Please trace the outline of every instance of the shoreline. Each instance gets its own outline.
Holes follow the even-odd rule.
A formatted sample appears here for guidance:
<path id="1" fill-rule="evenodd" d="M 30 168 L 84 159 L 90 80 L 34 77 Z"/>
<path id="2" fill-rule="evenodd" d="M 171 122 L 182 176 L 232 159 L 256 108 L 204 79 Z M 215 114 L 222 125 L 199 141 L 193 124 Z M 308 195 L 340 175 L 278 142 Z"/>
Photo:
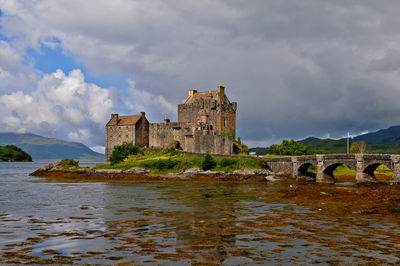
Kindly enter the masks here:
<path id="1" fill-rule="evenodd" d="M 296 180 L 288 176 L 282 176 L 262 174 L 253 169 L 247 175 L 245 170 L 240 173 L 225 173 L 208 171 L 204 172 L 178 173 L 156 174 L 151 174 L 147 169 L 136 169 L 136 173 L 128 170 L 98 169 L 77 169 L 73 170 L 49 169 L 42 167 L 28 175 L 32 176 L 50 178 L 80 182 L 167 182 L 197 182 L 218 183 L 222 182 L 239 183 L 282 183 L 320 185 L 312 178 L 304 178 Z M 327 185 L 331 184 L 347 182 L 362 186 L 377 185 L 396 186 L 398 183 L 383 179 L 375 182 L 368 182 L 358 183 L 353 179 L 347 176 L 338 176 L 334 183 L 327 183 Z"/>
<path id="2" fill-rule="evenodd" d="M 40 170 L 40 169 L 28 175 L 32 176 L 52 178 L 83 182 L 93 181 L 98 182 L 210 182 L 221 182 L 244 183 L 264 183 L 268 182 L 265 176 L 257 175 L 241 175 L 226 173 L 228 174 L 221 174 L 217 173 L 205 174 L 182 175 L 178 173 L 160 174 L 159 175 L 147 174 L 129 173 L 116 171 L 114 173 L 111 171 L 98 171 L 82 169 L 69 171 L 70 170 Z M 274 181 L 277 182 L 286 182 L 290 180 L 290 178 L 281 178 Z"/>

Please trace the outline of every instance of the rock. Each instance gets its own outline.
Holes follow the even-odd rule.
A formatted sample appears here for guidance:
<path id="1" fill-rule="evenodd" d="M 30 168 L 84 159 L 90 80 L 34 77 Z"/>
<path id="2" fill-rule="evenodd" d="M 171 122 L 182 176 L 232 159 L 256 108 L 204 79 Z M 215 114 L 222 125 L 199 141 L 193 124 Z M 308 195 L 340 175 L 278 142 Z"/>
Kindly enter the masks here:
<path id="1" fill-rule="evenodd" d="M 243 170 L 235 170 L 233 173 L 237 175 L 250 176 L 254 176 L 256 174 L 256 170 L 252 169 L 245 169 Z"/>
<path id="2" fill-rule="evenodd" d="M 100 174 L 120 174 L 124 171 L 120 169 L 95 169 L 94 172 Z"/>
<path id="3" fill-rule="evenodd" d="M 207 171 L 201 171 L 200 173 L 201 175 L 210 176 L 216 176 L 221 174 L 221 172 L 213 171 L 209 170 Z"/>
<path id="4" fill-rule="evenodd" d="M 54 168 L 54 165 L 50 163 L 51 164 L 44 165 L 39 168 L 38 171 L 48 171 Z"/>
<path id="5" fill-rule="evenodd" d="M 265 177 L 266 180 L 270 182 L 275 182 L 280 180 L 281 179 L 277 178 L 273 175 L 269 175 Z"/>
<path id="6" fill-rule="evenodd" d="M 246 169 L 242 170 L 237 170 L 232 173 L 236 175 L 249 176 L 264 176 L 273 175 L 273 173 L 271 171 L 263 169 Z"/>
<path id="7" fill-rule="evenodd" d="M 200 174 L 203 171 L 199 168 L 191 168 L 186 170 L 185 170 L 180 173 L 181 175 L 186 176 L 191 176 Z"/>
<path id="8" fill-rule="evenodd" d="M 125 173 L 136 174 L 147 174 L 151 172 L 152 171 L 142 168 L 138 167 L 135 167 L 131 168 L 125 171 Z"/>

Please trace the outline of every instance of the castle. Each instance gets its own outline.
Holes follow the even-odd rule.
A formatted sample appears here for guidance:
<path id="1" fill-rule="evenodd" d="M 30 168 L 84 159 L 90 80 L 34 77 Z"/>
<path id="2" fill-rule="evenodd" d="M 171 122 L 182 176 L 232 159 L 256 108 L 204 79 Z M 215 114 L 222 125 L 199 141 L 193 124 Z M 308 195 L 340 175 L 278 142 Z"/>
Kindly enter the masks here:
<path id="1" fill-rule="evenodd" d="M 172 146 L 177 146 L 186 152 L 201 153 L 209 152 L 213 154 L 230 155 L 233 151 L 233 139 L 236 129 L 236 116 L 237 102 L 230 102 L 225 93 L 225 88 L 219 85 L 219 89 L 214 91 L 198 92 L 195 90 L 190 90 L 189 95 L 183 104 L 178 104 L 178 122 L 170 122 L 169 118 L 165 116 L 164 123 L 149 123 L 143 111 L 140 115 L 122 116 L 113 113 L 110 120 L 106 125 L 106 159 L 108 161 L 115 145 L 120 145 L 125 142 L 130 142 L 141 147 L 166 149 Z"/>

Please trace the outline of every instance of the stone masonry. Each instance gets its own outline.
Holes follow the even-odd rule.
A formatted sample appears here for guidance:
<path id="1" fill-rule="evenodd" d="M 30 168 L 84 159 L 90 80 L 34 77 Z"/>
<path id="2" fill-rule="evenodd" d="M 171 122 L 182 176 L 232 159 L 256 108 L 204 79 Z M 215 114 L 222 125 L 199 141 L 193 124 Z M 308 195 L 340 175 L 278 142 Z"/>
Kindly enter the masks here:
<path id="1" fill-rule="evenodd" d="M 266 162 L 270 169 L 278 175 L 289 177 L 300 180 L 309 177 L 315 178 L 316 182 L 321 183 L 331 183 L 335 182 L 333 172 L 335 168 L 345 163 L 356 171 L 355 181 L 359 183 L 370 182 L 376 182 L 376 178 L 374 172 L 379 165 L 384 165 L 390 169 L 393 173 L 391 183 L 400 183 L 400 155 L 378 154 L 326 154 L 324 155 L 319 155 L 299 156 L 275 158 L 265 158 L 259 157 L 258 159 L 263 160 Z M 316 169 L 316 173 L 314 176 L 307 172 L 307 169 L 312 165 L 314 165 Z"/>
<path id="2" fill-rule="evenodd" d="M 117 114 L 112 114 L 110 121 L 106 125 L 106 148 L 105 152 L 106 160 L 108 160 L 111 154 L 114 147 L 115 146 L 123 144 L 125 142 L 130 142 L 136 145 L 143 147 L 148 147 L 149 143 L 148 134 L 149 136 L 149 122 L 145 116 L 144 111 L 140 115 L 124 116 L 120 116 Z"/>
<path id="3" fill-rule="evenodd" d="M 199 92 L 190 89 L 188 98 L 183 103 L 178 105 L 178 122 L 170 122 L 169 118 L 165 116 L 164 123 L 149 123 L 146 118 L 144 113 L 137 116 L 118 116 L 118 114 L 112 114 L 110 120 L 106 126 L 106 159 L 108 160 L 114 147 L 125 142 L 131 142 L 142 147 L 157 148 L 165 149 L 178 144 L 183 151 L 197 153 L 204 153 L 209 152 L 213 154 L 226 155 L 232 154 L 233 148 L 233 140 L 236 130 L 236 116 L 237 102 L 231 103 L 225 94 L 225 87 L 219 86 L 218 90 L 205 92 Z"/>

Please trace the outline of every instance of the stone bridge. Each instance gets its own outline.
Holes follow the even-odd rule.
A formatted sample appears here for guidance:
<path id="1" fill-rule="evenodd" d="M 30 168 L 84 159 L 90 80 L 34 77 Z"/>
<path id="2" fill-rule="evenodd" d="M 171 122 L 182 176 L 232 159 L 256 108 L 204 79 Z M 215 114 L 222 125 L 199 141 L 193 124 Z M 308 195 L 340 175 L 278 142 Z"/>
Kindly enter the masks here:
<path id="1" fill-rule="evenodd" d="M 390 169 L 393 173 L 392 182 L 400 183 L 400 155 L 368 154 L 329 154 L 325 155 L 296 156 L 290 157 L 268 158 L 257 157 L 260 159 L 266 161 L 271 170 L 279 175 L 286 176 L 290 176 L 296 179 L 301 179 L 310 175 L 307 171 L 310 166 L 314 165 L 317 171 L 315 178 L 317 183 L 331 183 L 335 181 L 334 179 L 333 172 L 338 165 L 346 164 L 353 168 L 356 172 L 356 182 L 360 183 L 365 182 L 375 182 L 376 178 L 374 172 L 379 165 L 384 165 Z"/>

